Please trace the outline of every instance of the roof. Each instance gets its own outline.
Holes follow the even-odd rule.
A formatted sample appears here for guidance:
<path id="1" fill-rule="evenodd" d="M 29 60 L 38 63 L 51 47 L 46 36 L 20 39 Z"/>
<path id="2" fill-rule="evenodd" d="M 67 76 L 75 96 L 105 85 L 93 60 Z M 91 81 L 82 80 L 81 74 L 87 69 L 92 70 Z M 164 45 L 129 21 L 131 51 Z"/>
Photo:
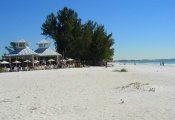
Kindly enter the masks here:
<path id="1" fill-rule="evenodd" d="M 48 44 L 50 43 L 46 40 L 44 39 L 40 41 L 36 44 Z"/>
<path id="2" fill-rule="evenodd" d="M 36 51 L 35 49 L 36 54 L 37 52 L 39 56 L 62 56 L 62 55 L 58 53 L 49 47 L 47 48 L 38 48 Z"/>
<path id="3" fill-rule="evenodd" d="M 22 56 L 35 55 L 39 55 L 37 53 L 32 50 L 28 47 L 24 48 L 21 48 L 17 49 L 14 51 L 13 51 L 6 55 L 7 56 Z"/>
<path id="4" fill-rule="evenodd" d="M 28 43 L 25 39 L 21 39 L 15 42 L 16 43 Z"/>

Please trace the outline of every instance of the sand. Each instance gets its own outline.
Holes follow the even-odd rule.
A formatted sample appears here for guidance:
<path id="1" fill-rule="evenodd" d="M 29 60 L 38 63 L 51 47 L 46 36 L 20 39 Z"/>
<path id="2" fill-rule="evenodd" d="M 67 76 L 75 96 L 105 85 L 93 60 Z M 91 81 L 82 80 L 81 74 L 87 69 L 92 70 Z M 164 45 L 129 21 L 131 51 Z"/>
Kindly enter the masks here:
<path id="1" fill-rule="evenodd" d="M 113 67 L 107 67 L 109 68 L 101 67 L 75 68 L 66 69 L 48 70 L 22 72 L 2 73 L 0 75 L 0 120 L 175 120 L 175 66 L 166 66 L 162 67 L 154 65 L 116 65 Z M 116 72 L 122 68 L 126 68 L 129 72 Z"/>

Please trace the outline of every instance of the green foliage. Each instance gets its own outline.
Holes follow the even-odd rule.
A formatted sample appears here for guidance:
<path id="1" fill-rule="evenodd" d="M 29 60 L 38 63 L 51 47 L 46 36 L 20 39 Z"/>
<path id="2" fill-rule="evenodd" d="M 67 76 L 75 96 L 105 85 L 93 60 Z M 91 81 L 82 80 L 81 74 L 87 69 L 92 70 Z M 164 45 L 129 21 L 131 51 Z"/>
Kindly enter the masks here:
<path id="1" fill-rule="evenodd" d="M 119 71 L 122 72 L 126 72 L 128 71 L 124 68 L 123 68 Z"/>
<path id="2" fill-rule="evenodd" d="M 5 70 L 4 69 L 0 67 L 0 73 L 5 72 Z"/>
<path id="3" fill-rule="evenodd" d="M 117 69 L 112 72 L 127 72 L 127 69 L 123 68 L 121 70 L 117 70 Z"/>
<path id="4" fill-rule="evenodd" d="M 97 65 L 99 65 L 102 60 L 107 59 L 112 59 L 114 53 L 114 49 L 110 47 L 114 44 L 114 40 L 112 38 L 112 34 L 107 34 L 103 25 L 99 25 L 95 22 L 89 20 L 84 24 L 81 23 L 81 19 L 79 17 L 78 19 L 78 14 L 73 10 L 66 7 L 62 8 L 64 9 L 58 11 L 57 16 L 52 13 L 51 14 L 47 16 L 46 20 L 43 24 L 41 28 L 43 32 L 41 33 L 53 39 L 54 39 L 56 48 L 58 52 L 60 52 L 66 59 L 66 57 L 80 60 L 85 61 L 90 64 Z"/>
<path id="5" fill-rule="evenodd" d="M 8 52 L 12 52 L 12 51 L 16 50 L 16 46 L 15 42 L 10 42 L 10 45 L 9 46 L 5 46 L 5 48 Z"/>

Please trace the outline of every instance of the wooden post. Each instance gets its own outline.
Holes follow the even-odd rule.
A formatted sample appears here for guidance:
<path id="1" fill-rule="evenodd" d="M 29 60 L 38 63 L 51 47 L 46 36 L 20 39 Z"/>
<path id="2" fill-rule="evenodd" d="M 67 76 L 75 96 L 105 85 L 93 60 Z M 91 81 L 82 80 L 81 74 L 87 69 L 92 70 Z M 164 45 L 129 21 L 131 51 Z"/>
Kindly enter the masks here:
<path id="1" fill-rule="evenodd" d="M 10 66 L 10 70 L 12 70 L 11 59 L 11 57 L 9 57 Z"/>
<path id="2" fill-rule="evenodd" d="M 32 63 L 33 69 L 35 67 L 34 64 L 34 55 L 32 55 Z"/>
<path id="3" fill-rule="evenodd" d="M 9 57 L 9 61 L 11 64 L 11 57 Z"/>
<path id="4" fill-rule="evenodd" d="M 58 66 L 58 57 L 57 55 L 56 62 Z"/>

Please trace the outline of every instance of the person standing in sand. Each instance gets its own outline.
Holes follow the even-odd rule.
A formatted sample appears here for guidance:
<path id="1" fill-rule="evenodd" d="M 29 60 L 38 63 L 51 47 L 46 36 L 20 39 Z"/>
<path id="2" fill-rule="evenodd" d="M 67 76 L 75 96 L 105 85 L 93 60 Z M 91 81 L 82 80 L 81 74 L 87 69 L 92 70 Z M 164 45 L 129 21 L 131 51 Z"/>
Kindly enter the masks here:
<path id="1" fill-rule="evenodd" d="M 162 61 L 162 66 L 164 66 L 164 61 Z"/>
<path id="2" fill-rule="evenodd" d="M 106 59 L 105 63 L 106 69 L 107 67 L 107 61 Z"/>

